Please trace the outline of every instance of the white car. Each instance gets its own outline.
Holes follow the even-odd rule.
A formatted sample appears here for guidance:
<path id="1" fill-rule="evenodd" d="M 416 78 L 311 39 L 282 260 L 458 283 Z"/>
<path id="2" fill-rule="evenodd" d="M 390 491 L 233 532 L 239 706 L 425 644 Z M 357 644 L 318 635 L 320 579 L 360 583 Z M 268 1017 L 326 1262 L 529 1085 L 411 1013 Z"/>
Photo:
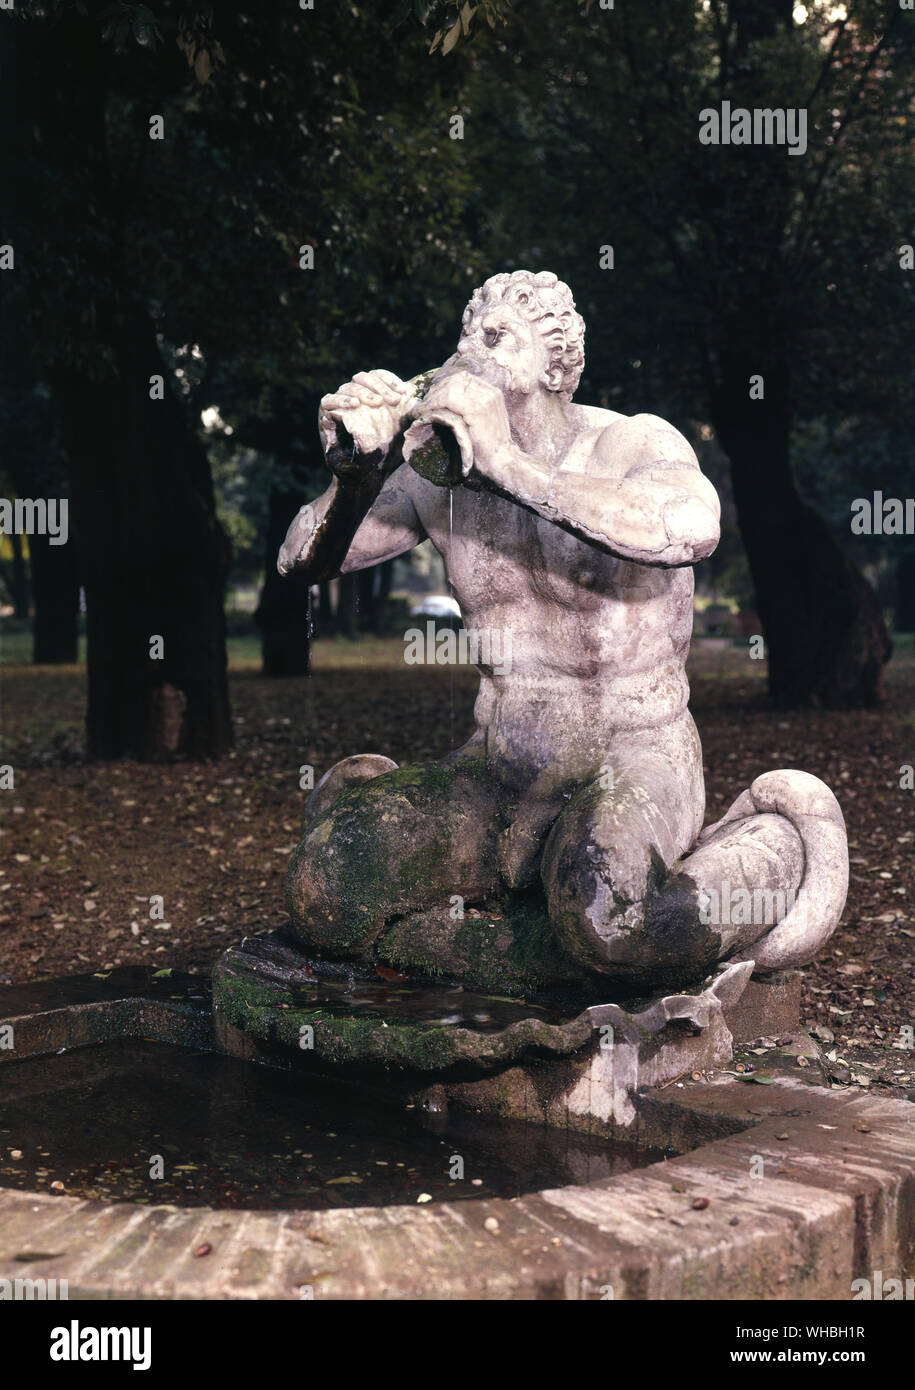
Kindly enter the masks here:
<path id="1" fill-rule="evenodd" d="M 416 605 L 410 609 L 410 617 L 450 620 L 456 621 L 459 625 L 462 621 L 460 606 L 453 597 L 446 595 L 427 595 Z"/>
<path id="2" fill-rule="evenodd" d="M 452 599 L 451 594 L 428 594 L 410 609 L 410 618 L 430 621 L 438 627 L 448 627 L 453 632 L 459 632 L 465 624 L 460 612 L 460 606 L 457 599 Z"/>

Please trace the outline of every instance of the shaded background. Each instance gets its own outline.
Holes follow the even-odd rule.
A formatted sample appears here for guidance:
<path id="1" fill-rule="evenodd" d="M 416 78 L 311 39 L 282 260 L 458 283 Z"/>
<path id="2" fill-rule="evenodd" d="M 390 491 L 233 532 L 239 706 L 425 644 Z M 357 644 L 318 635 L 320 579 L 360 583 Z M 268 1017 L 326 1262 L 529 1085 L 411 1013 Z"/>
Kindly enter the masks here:
<path id="1" fill-rule="evenodd" d="M 345 755 L 373 750 L 403 761 L 439 758 L 470 732 L 476 675 L 466 668 L 405 667 L 402 641 L 412 604 L 444 581 L 428 550 L 315 593 L 275 577 L 275 551 L 296 508 L 330 481 L 317 443 L 316 402 L 357 370 L 384 365 L 406 378 L 451 354 L 470 291 L 496 270 L 552 269 L 570 284 L 588 327 L 581 401 L 666 416 L 690 437 L 725 504 L 722 544 L 697 570 L 696 638 L 688 667 L 713 820 L 761 771 L 802 766 L 835 788 L 848 823 L 852 882 L 843 924 L 804 976 L 803 1018 L 825 1045 L 835 1080 L 915 1094 L 915 1059 L 898 1041 L 913 1017 L 915 703 L 915 536 L 851 534 L 853 500 L 914 494 L 912 391 L 915 198 L 912 143 L 915 13 L 871 0 L 793 5 L 790 0 L 617 0 L 613 10 L 573 0 L 414 3 L 205 5 L 184 0 L 47 0 L 0 11 L 0 245 L 14 248 L 14 269 L 0 271 L 0 495 L 70 499 L 70 542 L 0 535 L 0 982 L 142 964 L 206 971 L 227 943 L 284 923 L 282 877 L 297 836 L 305 783 Z M 808 150 L 700 145 L 698 113 L 727 99 L 736 105 L 808 109 Z M 763 376 L 764 400 L 750 399 L 749 377 Z M 149 659 L 152 636 L 164 638 L 164 660 Z"/>
<path id="2" fill-rule="evenodd" d="M 1 538 L 9 652 L 30 622 L 37 662 L 73 662 L 83 606 L 88 646 L 87 746 L 91 757 L 213 756 L 231 746 L 223 609 L 229 590 L 232 632 L 250 631 L 254 606 L 266 673 L 289 676 L 308 669 L 307 591 L 274 575 L 274 553 L 299 502 L 327 485 L 314 422 L 318 398 L 358 369 L 383 365 L 408 378 L 452 352 L 463 306 L 474 286 L 496 269 L 551 268 L 571 285 L 588 330 L 580 400 L 668 417 L 689 435 L 725 499 L 725 541 L 698 573 L 702 601 L 715 601 L 711 631 L 765 635 L 770 695 L 781 706 L 862 707 L 880 701 L 891 626 L 915 629 L 915 536 L 851 536 L 852 500 L 912 491 L 913 280 L 900 265 L 915 228 L 912 123 L 915 14 L 872 0 L 795 5 L 792 0 L 682 0 L 602 9 L 594 0 L 490 0 L 482 4 L 209 5 L 187 0 L 110 4 L 102 0 L 50 0 L 3 14 L 4 240 L 15 248 L 15 270 L 3 274 L 0 484 L 6 496 L 69 496 L 72 543 Z M 737 105 L 807 109 L 808 151 L 793 158 L 784 147 L 700 145 L 698 112 L 727 98 Z M 402 630 L 406 603 L 393 603 L 391 565 L 323 591 L 315 606 L 318 633 Z M 150 635 L 165 637 L 165 660 L 149 661 Z M 764 400 L 750 399 L 751 376 L 764 378 Z"/>

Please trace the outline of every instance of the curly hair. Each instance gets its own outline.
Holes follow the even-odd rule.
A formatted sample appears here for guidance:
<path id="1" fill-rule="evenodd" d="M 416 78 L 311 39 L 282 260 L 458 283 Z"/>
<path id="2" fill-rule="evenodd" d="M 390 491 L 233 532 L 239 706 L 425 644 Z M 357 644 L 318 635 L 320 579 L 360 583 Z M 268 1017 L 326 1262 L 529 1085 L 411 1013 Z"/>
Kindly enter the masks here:
<path id="1" fill-rule="evenodd" d="M 547 343 L 550 357 L 545 382 L 549 390 L 558 392 L 563 399 L 570 400 L 578 384 L 584 365 L 584 321 L 577 312 L 570 288 L 553 273 L 519 270 L 509 273 L 499 273 L 488 278 L 482 286 L 475 290 L 463 314 L 462 324 L 465 328 L 481 313 L 495 303 L 503 301 L 511 304 L 537 325 Z"/>

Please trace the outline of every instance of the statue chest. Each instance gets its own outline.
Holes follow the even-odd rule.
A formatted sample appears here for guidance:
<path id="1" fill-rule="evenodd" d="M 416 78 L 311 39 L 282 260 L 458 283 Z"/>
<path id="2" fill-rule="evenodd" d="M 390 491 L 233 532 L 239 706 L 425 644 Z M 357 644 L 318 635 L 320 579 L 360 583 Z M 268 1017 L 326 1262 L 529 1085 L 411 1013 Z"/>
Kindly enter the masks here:
<path id="1" fill-rule="evenodd" d="M 612 556 L 511 501 L 489 493 L 459 487 L 449 492 L 430 485 L 420 513 L 425 529 L 443 557 L 450 583 L 465 614 L 505 605 L 541 602 L 580 610 L 600 607 L 611 597 L 630 602 L 636 592 L 655 591 L 661 574 Z"/>

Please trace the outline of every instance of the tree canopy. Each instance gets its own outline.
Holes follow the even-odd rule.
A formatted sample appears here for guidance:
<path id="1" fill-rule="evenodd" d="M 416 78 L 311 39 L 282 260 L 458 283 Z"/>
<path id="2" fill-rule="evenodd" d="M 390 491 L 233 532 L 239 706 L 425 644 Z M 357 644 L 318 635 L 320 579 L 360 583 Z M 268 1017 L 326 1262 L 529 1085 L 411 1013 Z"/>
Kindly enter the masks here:
<path id="1" fill-rule="evenodd" d="M 448 355 L 469 290 L 496 269 L 550 268 L 571 284 L 589 332 L 580 398 L 620 410 L 662 413 L 724 452 L 769 651 L 772 692 L 777 701 L 861 704 L 878 699 L 888 646 L 880 611 L 852 561 L 884 561 L 889 550 L 848 536 L 848 504 L 866 488 L 903 489 L 911 466 L 913 283 L 902 253 L 915 228 L 912 128 L 915 14 L 871 0 L 796 5 L 793 0 L 672 0 L 661 7 L 548 0 L 412 3 L 216 6 L 197 0 L 28 0 L 2 19 L 8 221 L 16 272 L 4 275 L 4 478 L 14 491 L 26 466 L 69 477 L 85 581 L 99 621 L 94 651 L 113 642 L 104 592 L 136 586 L 117 622 L 144 632 L 215 625 L 210 650 L 220 650 L 217 613 L 229 552 L 214 512 L 211 468 L 235 505 L 222 513 L 249 554 L 269 553 L 284 512 L 326 476 L 314 426 L 317 399 L 357 369 L 382 365 L 409 375 Z M 733 107 L 804 112 L 804 149 L 703 142 L 702 113 Z M 154 690 L 223 683 L 167 666 L 143 677 L 140 724 L 163 718 Z M 187 555 L 198 556 L 200 612 L 182 615 Z M 175 572 L 172 598 L 149 591 L 149 566 Z M 168 410 L 157 414 L 148 383 L 159 372 L 167 386 Z M 187 532 L 175 524 L 176 508 L 197 519 Z M 151 742 L 136 732 L 112 751 Z"/>

